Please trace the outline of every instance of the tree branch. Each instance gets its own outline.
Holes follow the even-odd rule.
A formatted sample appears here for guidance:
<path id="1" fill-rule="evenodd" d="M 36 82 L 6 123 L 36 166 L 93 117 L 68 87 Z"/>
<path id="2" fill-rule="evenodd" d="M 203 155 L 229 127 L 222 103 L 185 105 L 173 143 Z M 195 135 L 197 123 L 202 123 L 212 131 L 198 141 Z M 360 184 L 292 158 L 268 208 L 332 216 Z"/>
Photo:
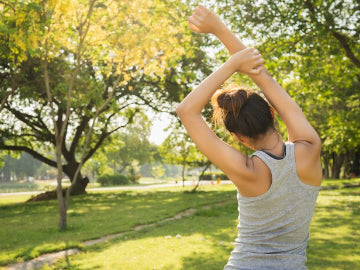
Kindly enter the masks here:
<path id="1" fill-rule="evenodd" d="M 48 165 L 53 167 L 57 167 L 57 163 L 54 161 L 45 157 L 37 152 L 25 146 L 4 145 L 3 145 L 0 145 L 0 149 L 4 150 L 8 150 L 15 151 L 25 152 L 31 155 L 35 158 L 44 163 L 48 164 Z"/>
<path id="2" fill-rule="evenodd" d="M 126 126 L 130 123 L 131 123 L 133 118 L 137 112 L 136 110 L 129 118 L 126 124 L 120 126 L 116 128 L 111 131 L 107 132 L 103 132 L 100 137 L 100 138 L 96 144 L 92 149 L 90 149 L 88 153 L 84 159 L 84 163 L 92 156 L 101 145 L 106 138 L 118 130 Z"/>
<path id="3" fill-rule="evenodd" d="M 74 156 L 75 150 L 79 141 L 81 137 L 82 132 L 83 132 L 88 124 L 88 123 L 90 119 L 88 116 L 84 115 L 81 122 L 78 126 L 76 130 L 76 132 L 71 144 L 69 152 L 72 156 L 73 154 Z"/>
<path id="4" fill-rule="evenodd" d="M 46 137 L 50 139 L 48 141 L 54 144 L 55 144 L 55 141 L 51 139 L 52 137 L 54 135 L 48 132 L 43 132 L 43 130 L 41 126 L 37 123 L 30 120 L 34 116 L 24 113 L 23 113 L 15 109 L 10 107 L 11 106 L 6 106 L 6 109 L 10 111 L 16 118 L 31 128 L 34 132 L 35 133 L 44 135 L 41 137 L 45 138 Z"/>
<path id="5" fill-rule="evenodd" d="M 8 98 L 11 94 L 10 90 L 9 92 L 7 92 L 1 102 L 0 107 L 0 113 L 4 107 L 6 102 Z"/>
<path id="6" fill-rule="evenodd" d="M 339 42 L 340 44 L 343 48 L 344 49 L 347 56 L 356 67 L 360 68 L 360 61 L 355 55 L 349 45 L 345 36 L 333 30 L 332 29 L 331 33 Z"/>
<path id="7" fill-rule="evenodd" d="M 311 2 L 310 0 L 306 0 L 305 3 L 306 7 L 309 9 L 312 18 L 315 23 L 325 28 L 326 31 L 328 32 L 338 40 L 341 46 L 345 51 L 346 55 L 350 60 L 356 67 L 360 68 L 360 61 L 355 55 L 350 47 L 346 37 L 338 32 L 335 31 L 335 25 L 334 21 L 333 16 L 329 11 L 326 11 L 325 17 L 326 23 L 325 25 L 318 21 L 316 17 L 316 11 L 314 6 Z"/>

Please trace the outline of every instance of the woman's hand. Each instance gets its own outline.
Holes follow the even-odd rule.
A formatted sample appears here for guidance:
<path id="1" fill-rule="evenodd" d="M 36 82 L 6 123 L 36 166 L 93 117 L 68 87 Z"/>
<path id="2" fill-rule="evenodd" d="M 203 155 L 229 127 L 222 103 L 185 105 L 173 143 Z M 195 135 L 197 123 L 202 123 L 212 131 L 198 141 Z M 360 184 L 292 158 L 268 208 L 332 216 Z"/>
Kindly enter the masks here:
<path id="1" fill-rule="evenodd" d="M 216 35 L 225 29 L 227 28 L 217 15 L 208 9 L 201 5 L 199 5 L 194 11 L 193 13 L 188 19 L 190 29 L 198 33 L 211 33 Z"/>
<path id="2" fill-rule="evenodd" d="M 263 66 L 264 62 L 265 62 L 260 53 L 256 49 L 252 48 L 247 48 L 245 49 L 237 52 L 230 57 L 227 61 L 233 70 L 238 72 L 247 74 L 258 75 L 264 67 Z"/>

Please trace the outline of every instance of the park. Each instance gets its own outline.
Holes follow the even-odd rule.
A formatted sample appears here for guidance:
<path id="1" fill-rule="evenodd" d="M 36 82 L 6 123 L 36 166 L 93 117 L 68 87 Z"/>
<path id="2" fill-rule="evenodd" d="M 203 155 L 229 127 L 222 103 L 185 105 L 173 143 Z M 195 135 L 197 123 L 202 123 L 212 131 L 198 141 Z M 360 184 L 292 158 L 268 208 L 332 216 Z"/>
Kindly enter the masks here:
<path id="1" fill-rule="evenodd" d="M 101 0 L 10 0 L 0 2 L 0 268 L 11 269 L 192 269 L 202 270 L 223 269 L 235 244 L 239 219 L 237 189 L 227 176 L 197 145 L 179 120 L 177 106 L 208 76 L 231 57 L 223 44 L 212 35 L 202 33 L 189 26 L 188 18 L 199 4 L 204 4 L 214 11 L 246 45 L 257 48 L 265 61 L 264 66 L 299 106 L 321 141 L 320 157 L 322 181 L 310 226 L 310 237 L 306 249 L 308 269 L 360 269 L 360 76 L 359 3 L 355 1 L 259 1 L 237 0 L 216 2 L 148 0 L 119 1 Z M 206 104 L 202 111 L 202 118 L 226 144 L 250 157 L 253 151 L 242 144 L 223 127 L 212 122 L 213 107 Z M 239 85 L 258 92 L 257 86 L 247 75 L 236 72 L 223 86 Z M 277 132 L 284 142 L 288 140 L 287 120 L 278 112 L 273 115 Z"/>

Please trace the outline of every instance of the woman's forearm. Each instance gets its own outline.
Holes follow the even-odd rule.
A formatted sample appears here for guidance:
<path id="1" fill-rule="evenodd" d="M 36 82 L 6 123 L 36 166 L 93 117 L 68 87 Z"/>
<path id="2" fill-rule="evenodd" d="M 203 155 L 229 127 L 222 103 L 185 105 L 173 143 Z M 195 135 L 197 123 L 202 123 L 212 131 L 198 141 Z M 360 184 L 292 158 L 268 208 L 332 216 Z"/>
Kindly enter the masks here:
<path id="1" fill-rule="evenodd" d="M 218 39 L 222 42 L 229 52 L 232 55 L 237 52 L 246 48 L 246 46 L 241 42 L 239 38 L 235 35 L 225 26 L 224 26 L 215 33 L 214 33 Z"/>

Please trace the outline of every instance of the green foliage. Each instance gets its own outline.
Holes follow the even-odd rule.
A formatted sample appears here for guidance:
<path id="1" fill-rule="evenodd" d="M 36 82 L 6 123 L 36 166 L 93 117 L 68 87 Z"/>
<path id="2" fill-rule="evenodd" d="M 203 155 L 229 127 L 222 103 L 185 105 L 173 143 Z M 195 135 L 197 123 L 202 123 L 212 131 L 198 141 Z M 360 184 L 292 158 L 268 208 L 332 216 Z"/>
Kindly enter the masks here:
<path id="1" fill-rule="evenodd" d="M 97 180 L 98 184 L 99 182 L 101 186 L 110 186 L 123 185 L 127 185 L 135 182 L 132 182 L 130 178 L 124 175 L 120 174 L 115 174 L 113 175 L 106 175 L 100 176 Z M 133 178 L 134 180 L 136 179 L 134 178 Z"/>
<path id="2" fill-rule="evenodd" d="M 151 170 L 151 173 L 154 178 L 159 179 L 163 177 L 165 173 L 165 169 L 162 164 L 158 164 L 158 165 L 153 166 Z"/>
<path id="3" fill-rule="evenodd" d="M 159 147 L 160 154 L 165 161 L 170 164 L 175 164 L 184 165 L 195 167 L 203 166 L 203 164 L 207 162 L 207 158 L 198 150 L 196 146 L 182 126 L 174 125 L 171 133 L 170 134 Z"/>
<path id="4" fill-rule="evenodd" d="M 72 176 L 74 172 L 69 168 L 76 168 L 78 164 L 79 154 L 85 141 L 85 135 L 94 122 L 95 113 L 104 103 L 106 99 L 113 95 L 109 105 L 103 108 L 95 124 L 89 147 L 85 155 L 85 161 L 89 160 L 103 143 L 108 143 L 108 138 L 131 122 L 139 107 L 147 106 L 157 110 L 169 110 L 171 101 L 176 101 L 190 82 L 196 80 L 194 75 L 203 65 L 200 53 L 195 54 L 190 32 L 184 19 L 189 11 L 187 6 L 181 2 L 157 0 L 115 1 L 104 0 L 78 1 L 44 1 L 32 0 L 28 1 L 0 1 L 0 90 L 1 96 L 10 89 L 16 90 L 5 105 L 0 116 L 0 149 L 19 151 L 25 151 L 51 166 L 56 166 L 51 153 L 55 149 L 54 126 L 50 117 L 50 107 L 45 91 L 45 81 L 48 77 L 50 91 L 53 97 L 55 117 L 59 127 L 65 117 L 66 103 L 71 100 L 70 120 L 65 133 L 62 154 L 64 172 Z M 125 155 L 135 155 L 137 151 L 130 150 L 130 145 L 137 142 L 129 142 L 129 149 L 121 152 Z M 199 60 L 188 66 L 189 58 Z M 98 171 L 106 171 L 98 163 Z M 70 89 L 71 95 L 69 99 L 65 95 Z M 127 139 L 123 137 L 119 139 L 124 144 Z M 138 159 L 147 155 L 139 154 Z"/>
<path id="5" fill-rule="evenodd" d="M 206 172 L 201 176 L 200 180 L 212 180 L 216 181 L 219 177 L 220 179 L 221 180 L 229 180 L 227 176 L 223 173 L 219 172 Z"/>

